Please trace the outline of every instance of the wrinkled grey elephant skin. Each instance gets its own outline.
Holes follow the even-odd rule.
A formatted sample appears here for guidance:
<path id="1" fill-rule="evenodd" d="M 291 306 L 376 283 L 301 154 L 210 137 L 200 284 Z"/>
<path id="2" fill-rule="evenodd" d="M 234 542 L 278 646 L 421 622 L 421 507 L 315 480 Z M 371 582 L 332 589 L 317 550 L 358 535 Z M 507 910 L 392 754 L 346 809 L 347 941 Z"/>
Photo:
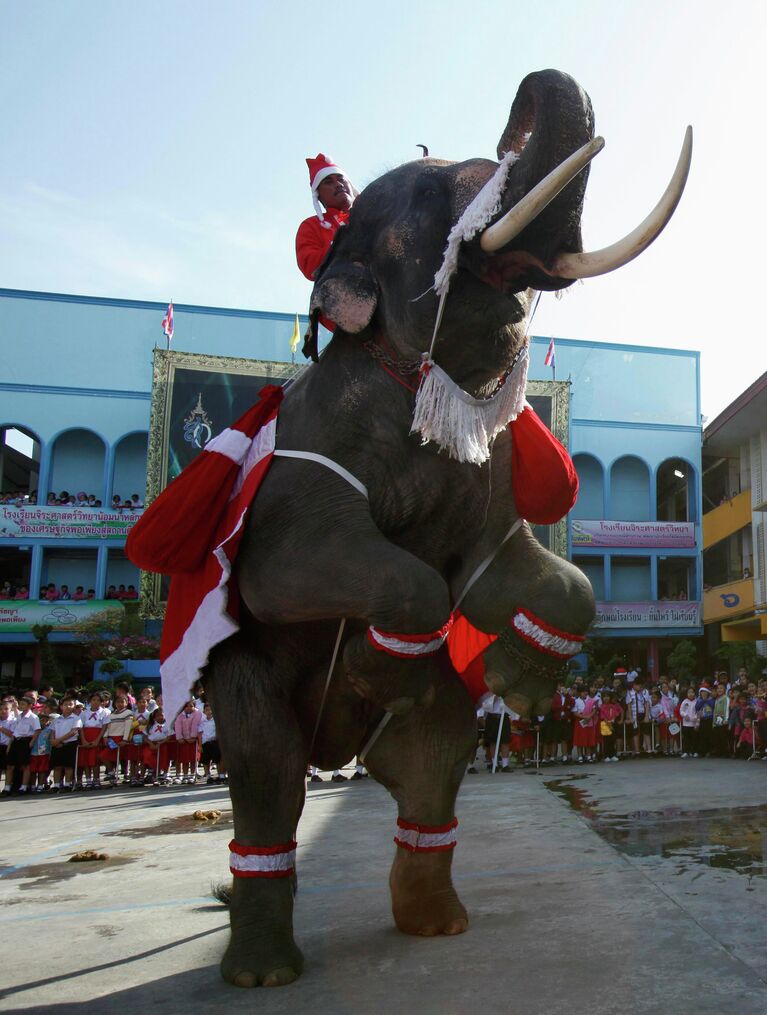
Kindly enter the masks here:
<path id="1" fill-rule="evenodd" d="M 384 632 L 427 633 L 441 629 L 470 574 L 499 544 L 517 516 L 511 489 L 510 439 L 503 432 L 484 466 L 461 464 L 410 434 L 416 377 L 407 371 L 429 345 L 438 303 L 431 288 L 452 225 L 498 165 L 482 158 L 456 163 L 427 158 L 394 169 L 364 189 L 316 278 L 311 307 L 338 324 L 331 345 L 286 393 L 278 424 L 277 448 L 316 452 L 337 461 L 368 487 L 369 501 L 328 468 L 305 460 L 275 458 L 250 514 L 236 574 L 249 615 L 242 632 L 215 651 L 205 678 L 228 768 L 237 843 L 264 847 L 293 840 L 304 801 L 307 762 L 327 769 L 349 762 L 368 740 L 387 708 L 396 713 L 368 755 L 368 770 L 395 798 L 400 819 L 436 827 L 452 820 L 457 790 L 476 741 L 474 706 L 443 650 L 436 656 L 401 660 L 374 649 L 366 636 L 369 624 Z M 513 241 L 494 255 L 484 255 L 476 241 L 463 244 L 433 357 L 461 387 L 477 396 L 487 395 L 523 345 L 534 289 L 559 289 L 571 284 L 541 271 L 559 253 L 581 251 L 580 218 L 587 176 L 586 169 Z M 562 631 L 585 633 L 594 615 L 591 588 L 579 570 L 543 549 L 525 525 L 511 538 L 460 607 L 470 621 L 487 633 L 505 630 L 516 607 L 525 606 Z M 524 79 L 498 149 L 521 151 L 509 174 L 502 212 L 512 206 L 554 167 L 594 135 L 590 99 L 569 76 L 546 70 Z M 303 959 L 293 939 L 291 880 L 235 877 L 231 897 L 231 941 L 221 965 L 225 979 L 242 986 L 285 984 L 300 974 Z M 390 878 L 394 920 L 403 932 L 424 935 L 461 933 L 469 922 L 449 876 L 452 852 L 411 853 L 397 847 Z M 512 653 L 495 644 L 487 653 L 488 681 L 522 712 L 547 708 L 555 677 L 547 658 L 519 640 Z M 340 618 L 348 618 L 343 643 L 311 755 L 310 746 Z M 396 364 L 382 369 L 380 349 Z"/>

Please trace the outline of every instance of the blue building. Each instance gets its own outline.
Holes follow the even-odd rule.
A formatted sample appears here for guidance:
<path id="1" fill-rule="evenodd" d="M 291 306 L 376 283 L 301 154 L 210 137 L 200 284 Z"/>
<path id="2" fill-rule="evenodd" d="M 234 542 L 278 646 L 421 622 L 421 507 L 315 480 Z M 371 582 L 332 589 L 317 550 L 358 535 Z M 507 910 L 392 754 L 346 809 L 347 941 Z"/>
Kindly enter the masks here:
<path id="1" fill-rule="evenodd" d="M 666 653 L 678 639 L 702 635 L 701 513 L 701 462 L 700 367 L 698 352 L 575 340 L 556 340 L 556 379 L 569 383 L 569 446 L 580 480 L 579 498 L 567 522 L 568 556 L 589 576 L 598 604 L 596 635 L 622 639 L 617 653 L 655 675 L 662 673 Z M 552 371 L 543 364 L 548 339 L 533 338 L 530 378 L 548 381 Z"/>
<path id="2" fill-rule="evenodd" d="M 138 572 L 124 555 L 125 535 L 141 509 L 123 506 L 134 495 L 140 504 L 145 494 L 154 347 L 164 347 L 161 325 L 165 304 L 0 289 L 0 334 L 8 351 L 0 379 L 0 489 L 6 496 L 0 507 L 0 583 L 30 590 L 25 609 L 0 601 L 0 680 L 19 684 L 31 678 L 34 640 L 30 626 L 63 609 L 74 615 L 87 607 L 37 602 L 42 587 L 92 590 L 91 602 L 103 604 L 111 587 L 139 587 Z M 656 671 L 665 650 L 678 638 L 701 635 L 701 441 L 698 353 L 574 340 L 556 340 L 556 379 L 543 362 L 549 339 L 532 339 L 530 398 L 555 432 L 569 445 L 580 477 L 580 495 L 570 518 L 542 535 L 556 551 L 570 556 L 591 579 L 599 604 L 596 633 L 618 639 L 628 661 Z M 265 375 L 277 364 L 289 364 L 293 315 L 177 304 L 173 350 L 262 361 Z M 96 505 L 47 505 L 49 492 L 92 495 Z M 74 636 L 63 622 L 51 638 L 65 663 Z M 116 496 L 121 510 L 110 510 Z"/>

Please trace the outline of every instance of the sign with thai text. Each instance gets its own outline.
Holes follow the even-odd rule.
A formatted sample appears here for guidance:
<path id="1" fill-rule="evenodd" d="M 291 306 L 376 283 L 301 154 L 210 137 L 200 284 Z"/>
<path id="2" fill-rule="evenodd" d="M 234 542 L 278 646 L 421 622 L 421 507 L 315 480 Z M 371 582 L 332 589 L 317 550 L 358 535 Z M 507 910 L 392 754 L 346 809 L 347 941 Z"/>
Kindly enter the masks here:
<path id="1" fill-rule="evenodd" d="M 29 633 L 34 625 L 50 625 L 54 631 L 72 631 L 77 629 L 77 624 L 105 612 L 125 609 L 119 601 L 113 600 L 57 601 L 50 602 L 22 600 L 0 600 L 0 634 L 7 632 Z"/>
<path id="2" fill-rule="evenodd" d="M 600 629 L 665 627 L 663 628 L 687 628 L 700 626 L 700 602 L 673 600 L 669 601 L 624 602 L 597 602 L 596 607 L 596 619 L 593 626 Z"/>
<path id="3" fill-rule="evenodd" d="M 44 506 L 24 505 L 20 507 L 5 504 L 0 506 L 0 540 L 9 538 L 19 540 L 60 538 L 67 539 L 125 540 L 129 531 L 142 514 L 142 509 L 128 509 L 117 511 L 99 508 L 81 508 L 73 506 Z"/>
<path id="4" fill-rule="evenodd" d="M 576 519 L 572 521 L 572 547 L 618 547 L 684 549 L 695 548 L 695 527 L 692 522 L 598 520 Z"/>

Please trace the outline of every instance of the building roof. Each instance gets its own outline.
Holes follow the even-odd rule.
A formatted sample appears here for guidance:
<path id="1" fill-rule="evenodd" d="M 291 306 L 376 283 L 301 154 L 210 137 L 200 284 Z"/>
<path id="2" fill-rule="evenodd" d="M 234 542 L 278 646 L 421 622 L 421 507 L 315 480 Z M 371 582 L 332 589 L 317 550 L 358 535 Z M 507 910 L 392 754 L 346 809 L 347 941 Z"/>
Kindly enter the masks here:
<path id="1" fill-rule="evenodd" d="M 716 417 L 704 430 L 704 449 L 724 454 L 740 445 L 764 428 L 767 417 L 767 372 L 765 372 Z"/>

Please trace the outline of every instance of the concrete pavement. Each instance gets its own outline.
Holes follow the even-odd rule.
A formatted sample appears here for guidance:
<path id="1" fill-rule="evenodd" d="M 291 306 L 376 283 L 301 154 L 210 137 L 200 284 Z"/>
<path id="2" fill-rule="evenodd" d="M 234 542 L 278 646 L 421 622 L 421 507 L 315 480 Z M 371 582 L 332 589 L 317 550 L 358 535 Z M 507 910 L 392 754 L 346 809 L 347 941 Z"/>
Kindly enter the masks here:
<path id="1" fill-rule="evenodd" d="M 767 861 L 767 762 L 656 760 L 467 777 L 458 802 L 459 842 L 454 865 L 456 885 L 470 913 L 470 932 L 456 939 L 411 939 L 393 929 L 386 888 L 396 810 L 383 789 L 371 781 L 311 786 L 299 834 L 299 888 L 294 921 L 307 966 L 299 982 L 283 989 L 246 991 L 224 985 L 216 969 L 227 935 L 227 912 L 209 896 L 210 882 L 226 878 L 231 827 L 227 791 L 218 787 L 132 790 L 0 801 L 0 922 L 4 955 L 0 1011 L 194 1012 L 257 1011 L 270 1015 L 315 1009 L 326 1015 L 364 1015 L 399 1009 L 424 1015 L 482 1013 L 703 1013 L 735 1010 L 741 1015 L 767 1011 Z M 109 860 L 85 864 L 66 862 L 71 853 L 87 848 L 108 854 Z M 190 819 L 194 809 L 222 809 L 223 818 L 212 827 Z"/>

